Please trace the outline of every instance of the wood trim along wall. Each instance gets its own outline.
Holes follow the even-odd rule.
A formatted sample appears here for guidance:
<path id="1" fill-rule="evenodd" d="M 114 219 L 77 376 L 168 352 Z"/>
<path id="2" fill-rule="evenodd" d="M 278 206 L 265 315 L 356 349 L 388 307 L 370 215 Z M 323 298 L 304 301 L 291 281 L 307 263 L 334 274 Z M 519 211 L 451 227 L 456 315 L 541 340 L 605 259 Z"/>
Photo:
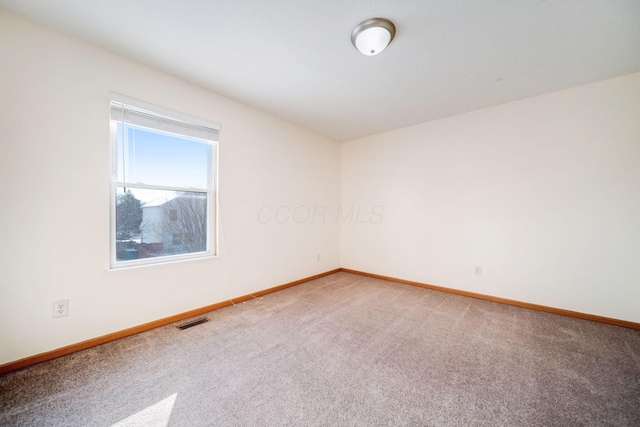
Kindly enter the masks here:
<path id="1" fill-rule="evenodd" d="M 15 361 L 0 365 L 0 375 L 30 366 L 79 351 L 103 344 L 133 335 L 199 315 L 261 296 L 339 272 L 341 269 L 336 269 L 298 280 L 252 293 L 185 312 L 119 331 L 49 351 Z"/>
<path id="2" fill-rule="evenodd" d="M 461 290 L 433 285 L 381 275 L 343 268 L 333 270 L 235 298 L 213 304 L 112 333 L 18 360 L 0 365 L 0 375 L 76 352 L 113 341 L 193 317 L 231 305 L 274 292 L 339 272 L 344 272 L 424 288 L 505 304 L 602 323 L 633 329 L 640 330 L 640 323 L 633 322 L 578 312 L 508 299 Z"/>
<path id="3" fill-rule="evenodd" d="M 343 268 L 339 268 L 340 271 L 364 276 L 399 283 L 465 296 L 525 308 L 556 314 L 588 320 L 618 326 L 633 329 L 640 330 L 640 323 L 622 320 L 568 310 L 508 299 L 466 291 L 443 287 L 402 279 L 370 273 Z"/>

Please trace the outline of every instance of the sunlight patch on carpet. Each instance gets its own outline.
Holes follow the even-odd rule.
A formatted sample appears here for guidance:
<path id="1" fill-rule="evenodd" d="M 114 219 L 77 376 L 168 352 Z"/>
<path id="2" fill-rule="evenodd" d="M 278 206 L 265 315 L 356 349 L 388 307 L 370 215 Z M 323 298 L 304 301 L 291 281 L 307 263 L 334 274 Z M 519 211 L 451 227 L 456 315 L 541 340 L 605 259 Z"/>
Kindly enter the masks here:
<path id="1" fill-rule="evenodd" d="M 111 427 L 164 427 L 168 426 L 169 420 L 177 397 L 177 393 L 174 394 L 156 403 L 151 405 L 144 409 L 112 425 Z"/>

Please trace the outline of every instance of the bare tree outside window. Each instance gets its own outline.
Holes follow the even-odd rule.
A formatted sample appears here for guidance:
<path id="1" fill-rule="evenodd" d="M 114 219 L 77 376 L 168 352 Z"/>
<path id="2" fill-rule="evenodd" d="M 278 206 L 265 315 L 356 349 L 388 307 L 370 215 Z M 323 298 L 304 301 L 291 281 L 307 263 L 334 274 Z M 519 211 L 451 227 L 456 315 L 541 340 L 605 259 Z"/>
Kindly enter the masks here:
<path id="1" fill-rule="evenodd" d="M 207 238 L 207 196 L 205 193 L 181 192 L 178 196 L 163 205 L 164 212 L 162 226 L 164 231 L 178 238 L 172 243 L 182 246 L 185 252 L 201 252 L 206 250 Z"/>

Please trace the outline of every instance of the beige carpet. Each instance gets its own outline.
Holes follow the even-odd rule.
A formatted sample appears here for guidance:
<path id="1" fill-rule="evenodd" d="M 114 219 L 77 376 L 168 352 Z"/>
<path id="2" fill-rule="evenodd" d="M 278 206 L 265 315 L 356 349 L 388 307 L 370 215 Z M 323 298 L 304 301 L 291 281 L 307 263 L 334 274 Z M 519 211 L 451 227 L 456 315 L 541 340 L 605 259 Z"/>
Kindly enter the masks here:
<path id="1" fill-rule="evenodd" d="M 208 314 L 212 321 L 184 331 L 168 326 L 18 371 L 0 377 L 0 426 L 338 426 L 584 426 L 640 426 L 640 331 L 559 316 L 343 273 L 336 274 Z"/>

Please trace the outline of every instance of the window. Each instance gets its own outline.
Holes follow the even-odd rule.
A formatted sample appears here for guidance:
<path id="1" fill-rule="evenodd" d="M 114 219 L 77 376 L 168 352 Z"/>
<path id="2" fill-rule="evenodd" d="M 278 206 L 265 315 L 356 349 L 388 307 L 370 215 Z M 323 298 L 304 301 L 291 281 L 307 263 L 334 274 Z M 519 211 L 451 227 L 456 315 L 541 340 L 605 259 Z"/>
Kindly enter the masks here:
<path id="1" fill-rule="evenodd" d="M 116 268 L 204 257 L 217 255 L 217 183 L 216 177 L 218 125 L 149 105 L 114 94 L 110 94 L 111 105 L 110 122 L 112 162 L 111 175 L 111 268 Z"/>

